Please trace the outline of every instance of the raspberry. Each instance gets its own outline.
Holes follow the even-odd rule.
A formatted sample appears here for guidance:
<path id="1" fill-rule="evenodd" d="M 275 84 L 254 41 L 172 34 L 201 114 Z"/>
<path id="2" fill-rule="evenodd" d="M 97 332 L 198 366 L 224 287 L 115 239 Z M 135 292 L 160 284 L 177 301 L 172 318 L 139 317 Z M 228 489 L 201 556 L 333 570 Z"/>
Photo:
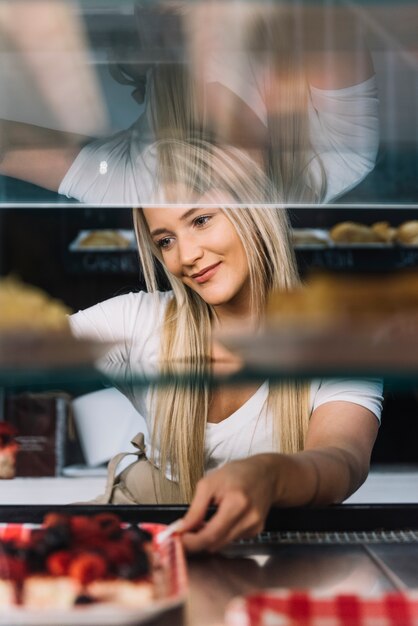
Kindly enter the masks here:
<path id="1" fill-rule="evenodd" d="M 44 517 L 43 526 L 45 527 L 62 526 L 60 525 L 69 526 L 69 520 L 68 516 L 64 514 L 56 513 L 53 512 L 48 514 Z"/>
<path id="2" fill-rule="evenodd" d="M 134 557 L 134 553 L 132 547 L 125 543 L 117 542 L 107 542 L 103 546 L 103 550 L 105 555 L 109 562 L 113 565 L 117 565 L 121 564 L 132 563 Z"/>
<path id="3" fill-rule="evenodd" d="M 71 563 L 69 569 L 69 574 L 70 576 L 84 585 L 89 583 L 95 580 L 104 578 L 107 572 L 107 566 L 105 560 L 100 556 L 96 554 L 85 553 L 76 557 Z"/>
<path id="4" fill-rule="evenodd" d="M 89 551 L 94 552 L 98 551 L 99 552 L 104 551 L 106 545 L 108 541 L 106 538 L 101 535 L 95 535 L 97 536 L 92 536 L 88 538 L 88 542 L 82 543 L 81 545 L 86 547 Z M 79 545 L 81 544 L 76 544 Z"/>
<path id="5" fill-rule="evenodd" d="M 68 574 L 71 562 L 73 558 L 70 552 L 62 550 L 54 553 L 49 556 L 46 561 L 46 567 L 49 573 L 55 576 L 64 576 Z"/>
<path id="6" fill-rule="evenodd" d="M 70 520 L 70 525 L 73 537 L 77 542 L 87 541 L 91 538 L 96 536 L 100 531 L 100 530 L 94 519 L 90 519 L 85 516 L 73 516 Z"/>

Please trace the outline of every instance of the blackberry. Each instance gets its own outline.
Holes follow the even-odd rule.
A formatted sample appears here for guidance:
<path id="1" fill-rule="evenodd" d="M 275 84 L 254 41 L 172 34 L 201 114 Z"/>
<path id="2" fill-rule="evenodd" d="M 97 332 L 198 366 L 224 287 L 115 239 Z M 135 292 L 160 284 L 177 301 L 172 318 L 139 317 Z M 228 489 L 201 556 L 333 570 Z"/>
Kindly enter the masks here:
<path id="1" fill-rule="evenodd" d="M 145 553 L 139 553 L 136 557 L 134 562 L 129 564 L 125 563 L 118 565 L 116 569 L 117 575 L 121 577 L 121 578 L 133 580 L 134 579 L 143 577 L 149 573 L 149 563 Z"/>
<path id="2" fill-rule="evenodd" d="M 85 605 L 92 604 L 96 602 L 96 600 L 90 596 L 86 594 L 81 594 L 74 600 L 74 605 Z"/>

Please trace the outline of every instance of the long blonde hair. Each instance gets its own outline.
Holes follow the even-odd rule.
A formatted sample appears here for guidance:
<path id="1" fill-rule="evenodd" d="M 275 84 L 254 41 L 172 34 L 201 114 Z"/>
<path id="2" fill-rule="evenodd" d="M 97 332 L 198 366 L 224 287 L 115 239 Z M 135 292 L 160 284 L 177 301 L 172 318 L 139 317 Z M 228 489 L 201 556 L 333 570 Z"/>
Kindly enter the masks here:
<path id="1" fill-rule="evenodd" d="M 220 207 L 234 225 L 247 253 L 251 290 L 251 307 L 261 319 L 264 309 L 270 290 L 288 290 L 300 283 L 290 242 L 286 211 L 265 202 L 272 198 L 269 184 L 263 173 L 248 156 L 234 148 L 221 148 L 201 140 L 195 141 L 165 140 L 157 144 L 159 159 L 158 185 L 163 187 L 167 184 L 180 183 L 200 195 L 211 189 L 220 189 L 227 192 L 240 206 L 224 206 Z M 186 363 L 190 378 L 194 384 L 185 385 L 180 381 L 156 389 L 155 420 L 152 436 L 153 450 L 159 449 L 161 466 L 164 471 L 170 465 L 172 476 L 178 480 L 183 500 L 190 501 L 197 482 L 203 475 L 205 466 L 204 439 L 210 399 L 210 388 L 204 374 L 210 374 L 211 331 L 214 314 L 212 307 L 193 291 L 163 267 L 174 295 L 166 310 L 160 353 L 161 372 L 170 372 L 174 363 Z M 274 420 L 278 450 L 291 453 L 302 449 L 309 420 L 306 385 L 291 383 L 269 387 L 269 404 Z M 154 260 L 162 262 L 161 252 L 152 240 L 142 209 L 136 208 L 134 212 L 134 222 L 140 257 L 148 292 L 158 291 L 158 278 Z"/>
<path id="2" fill-rule="evenodd" d="M 266 159 L 266 170 L 276 189 L 280 190 L 284 202 L 291 203 L 295 202 L 316 203 L 323 201 L 327 188 L 326 174 L 320 157 L 311 142 L 309 112 L 310 90 L 307 77 L 306 60 L 312 52 L 306 49 L 306 37 L 303 11 L 294 8 L 290 10 L 278 5 L 264 7 L 260 5 L 255 8 L 252 18 L 248 20 L 246 37 L 249 63 L 256 62 L 266 71 L 269 94 L 269 104 L 267 108 L 268 143 Z M 314 161 L 316 166 L 315 175 L 311 166 Z"/>
<path id="3" fill-rule="evenodd" d="M 284 12 L 279 6 L 257 6 L 240 25 L 244 32 L 241 43 L 243 55 L 237 55 L 235 62 L 229 59 L 225 63 L 236 63 L 235 71 L 240 74 L 244 68 L 239 67 L 239 63 L 247 63 L 255 74 L 262 69 L 269 92 L 269 102 L 266 106 L 267 116 L 267 141 L 261 147 L 260 157 L 268 176 L 273 183 L 281 203 L 319 203 L 325 198 L 327 187 L 326 173 L 320 157 L 311 141 L 309 113 L 310 90 L 306 72 L 306 58 L 310 52 L 304 50 L 301 19 L 296 10 Z M 161 64 L 155 67 L 150 77 L 149 90 L 150 111 L 157 139 L 197 137 L 208 139 L 215 134 L 219 144 L 230 139 L 216 134 L 216 119 L 210 118 L 205 109 L 205 84 L 192 75 L 193 58 L 189 65 L 185 63 Z M 229 19 L 234 19 L 234 12 L 230 12 Z"/>

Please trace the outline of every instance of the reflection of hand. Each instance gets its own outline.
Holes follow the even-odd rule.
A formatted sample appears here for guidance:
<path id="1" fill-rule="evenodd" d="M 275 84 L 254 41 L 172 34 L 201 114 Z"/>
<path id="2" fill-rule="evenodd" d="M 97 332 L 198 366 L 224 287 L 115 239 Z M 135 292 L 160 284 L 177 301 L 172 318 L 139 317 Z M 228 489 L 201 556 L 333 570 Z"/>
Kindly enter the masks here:
<path id="1" fill-rule="evenodd" d="M 274 498 L 275 491 L 276 473 L 272 471 L 267 458 L 261 454 L 238 461 L 234 461 L 210 473 L 199 481 L 195 496 L 187 513 L 184 518 L 183 541 L 186 550 L 192 552 L 204 550 L 215 551 L 235 539 L 254 536 L 262 530 L 266 517 Z M 218 507 L 213 517 L 202 525 L 207 509 L 212 503 Z"/>

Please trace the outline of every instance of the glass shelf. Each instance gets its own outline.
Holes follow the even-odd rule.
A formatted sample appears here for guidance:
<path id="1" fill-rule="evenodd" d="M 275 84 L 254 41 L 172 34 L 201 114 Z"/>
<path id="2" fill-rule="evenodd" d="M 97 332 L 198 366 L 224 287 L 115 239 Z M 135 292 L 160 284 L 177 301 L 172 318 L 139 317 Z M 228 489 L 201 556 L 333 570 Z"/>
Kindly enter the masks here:
<path id="1" fill-rule="evenodd" d="M 279 360 L 272 362 L 269 355 L 265 360 L 257 358 L 237 371 L 235 366 L 231 368 L 223 364 L 211 374 L 197 374 L 184 366 L 176 370 L 173 366 L 169 373 L 148 372 L 146 366 L 141 370 L 133 371 L 131 366 L 119 366 L 115 371 L 107 367 L 102 369 L 94 366 L 61 366 L 0 368 L 0 388 L 31 391 L 52 390 L 65 390 L 76 395 L 113 386 L 122 389 L 129 389 L 176 385 L 189 387 L 203 384 L 211 386 L 224 385 L 233 386 L 260 382 L 268 380 L 272 383 L 333 378 L 356 379 L 380 378 L 384 380 L 385 390 L 408 390 L 418 388 L 418 359 L 408 359 L 408 364 L 392 361 L 370 363 L 335 361 L 328 361 L 313 357 L 303 362 L 284 363 Z"/>
<path id="2" fill-rule="evenodd" d="M 356 178 L 344 183 L 324 202 L 305 204 L 296 197 L 277 198 L 289 211 L 293 227 L 327 228 L 345 219 L 370 224 L 384 219 L 396 226 L 406 220 L 418 220 L 417 79 L 416 29 L 418 6 L 410 1 L 358 0 L 348 3 L 310 0 L 295 2 L 263 0 L 209 1 L 171 3 L 166 0 L 66 0 L 48 5 L 48 20 L 42 19 L 43 4 L 30 0 L 0 0 L 0 67 L 0 120 L 57 131 L 57 147 L 68 133 L 82 139 L 76 145 L 80 155 L 91 142 L 103 140 L 104 157 L 95 173 L 100 194 L 86 199 L 75 184 L 68 197 L 55 182 L 67 176 L 61 171 L 52 186 L 22 172 L 0 171 L 0 276 L 15 272 L 78 311 L 120 293 L 144 288 L 135 249 L 118 252 L 73 252 L 69 246 L 81 229 L 131 228 L 131 207 L 139 202 L 100 201 L 101 193 L 107 185 L 106 167 L 113 136 L 124 132 L 138 149 L 139 158 L 156 138 L 155 128 L 142 135 L 137 131 L 155 111 L 155 101 L 149 106 L 153 75 L 167 60 L 173 70 L 183 69 L 194 93 L 204 84 L 203 95 L 215 76 L 229 93 L 229 106 L 211 109 L 211 102 L 205 103 L 210 129 L 216 129 L 218 145 L 250 150 L 263 163 L 269 163 L 273 149 L 269 141 L 253 139 L 253 125 L 245 122 L 248 111 L 257 117 L 257 96 L 262 98 L 261 118 L 272 116 L 273 127 L 287 122 L 289 113 L 265 101 L 266 90 L 257 91 L 278 57 L 268 42 L 280 43 L 280 37 L 261 40 L 245 16 L 248 7 L 288 10 L 296 29 L 286 32 L 286 50 L 309 62 L 302 68 L 311 104 L 313 91 L 307 69 L 318 50 L 326 55 L 321 74 L 333 59 L 333 43 L 353 45 L 354 63 L 360 62 L 365 42 L 371 56 L 379 101 L 377 154 Z M 122 390 L 160 385 L 243 384 L 260 381 L 307 380 L 314 378 L 384 378 L 386 389 L 407 390 L 418 388 L 418 340 L 384 346 L 383 352 L 365 341 L 356 342 L 348 335 L 335 341 L 302 344 L 291 337 L 248 338 L 236 347 L 245 364 L 241 369 L 225 366 L 211 376 L 198 376 L 185 366 L 162 375 L 145 363 L 143 369 L 120 366 L 116 369 L 94 359 L 44 361 L 29 347 L 30 361 L 15 363 L 3 359 L 0 340 L 0 396 L 22 391 L 65 390 L 75 396 L 114 385 Z M 296 255 L 302 275 L 313 267 L 340 272 L 388 272 L 418 266 L 418 247 L 367 247 L 342 246 L 326 249 L 296 248 Z M 333 165 L 341 156 L 344 176 L 349 170 L 346 149 L 333 153 L 337 128 L 328 147 L 316 142 L 309 146 L 308 163 L 319 153 L 331 157 L 324 167 L 333 184 Z M 307 128 L 317 116 L 321 125 L 321 141 L 331 113 L 317 104 L 300 125 Z M 326 37 L 313 44 L 300 38 L 307 15 L 310 34 L 323 32 L 315 27 L 326 24 Z M 194 9 L 210 9 L 211 20 L 189 19 Z M 44 139 L 34 135 L 28 138 L 28 150 L 42 148 Z M 343 137 L 362 137 L 373 115 L 366 118 L 368 123 Z M 353 111 L 362 103 L 352 95 L 347 106 Z M 333 11 L 342 11 L 350 20 L 333 20 Z M 190 111 L 196 103 L 184 98 L 184 110 Z M 354 166 L 363 161 L 354 148 Z M 344 39 L 339 38 L 338 24 L 344 24 Z M 353 17 L 353 34 L 346 27 Z M 249 103 L 250 111 L 242 110 L 241 103 Z M 294 172 L 306 171 L 298 162 Z M 202 55 L 201 42 L 210 47 Z M 38 155 L 28 165 L 42 162 Z"/>

